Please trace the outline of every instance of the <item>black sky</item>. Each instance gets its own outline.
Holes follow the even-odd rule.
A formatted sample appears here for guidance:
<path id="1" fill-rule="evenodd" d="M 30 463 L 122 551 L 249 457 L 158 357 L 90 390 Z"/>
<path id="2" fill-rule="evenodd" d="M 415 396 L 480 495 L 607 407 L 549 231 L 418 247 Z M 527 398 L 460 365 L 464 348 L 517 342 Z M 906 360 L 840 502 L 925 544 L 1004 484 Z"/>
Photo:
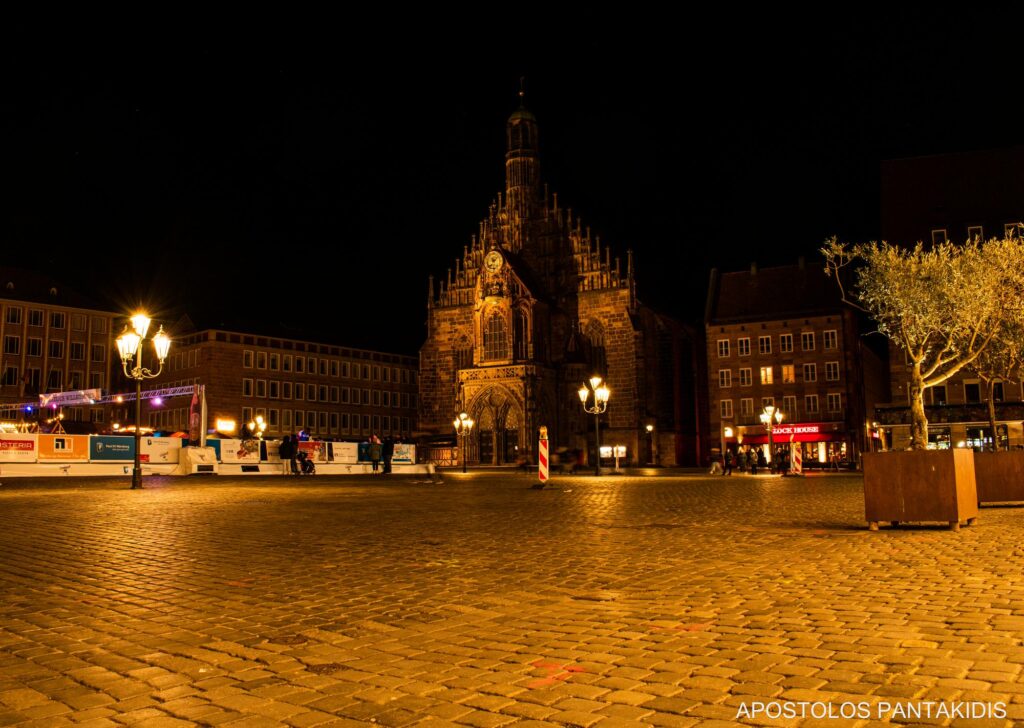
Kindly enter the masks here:
<path id="1" fill-rule="evenodd" d="M 788 262 L 813 253 L 828 234 L 860 240 L 877 236 L 880 159 L 1009 145 L 1024 142 L 1019 52 L 1003 36 L 1017 19 L 899 12 L 883 16 L 832 18 L 776 15 L 708 18 L 681 25 L 657 17 L 592 19 L 531 33 L 529 21 L 494 22 L 476 32 L 343 25 L 326 18 L 221 23 L 174 19 L 134 26 L 91 19 L 75 24 L 12 24 L 5 47 L 0 122 L 0 264 L 48 269 L 82 292 L 128 308 L 140 301 L 166 315 L 186 309 L 199 321 L 277 330 L 282 325 L 353 345 L 414 353 L 423 340 L 427 275 L 444 276 L 503 185 L 504 122 L 515 107 L 519 76 L 527 78 L 527 104 L 540 121 L 544 181 L 619 255 L 636 250 L 640 299 L 692 321 L 701 319 L 709 269 Z"/>

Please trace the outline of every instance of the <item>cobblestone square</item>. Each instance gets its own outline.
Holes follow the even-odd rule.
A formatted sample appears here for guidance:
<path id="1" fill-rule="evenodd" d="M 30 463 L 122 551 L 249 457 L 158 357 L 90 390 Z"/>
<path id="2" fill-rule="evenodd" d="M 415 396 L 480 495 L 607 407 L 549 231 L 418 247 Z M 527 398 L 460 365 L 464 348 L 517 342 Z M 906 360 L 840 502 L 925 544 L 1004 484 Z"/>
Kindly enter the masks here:
<path id="1" fill-rule="evenodd" d="M 531 489 L 531 477 L 509 472 L 445 473 L 444 484 L 384 478 L 149 478 L 143 491 L 127 491 L 128 480 L 0 480 L 0 725 L 58 726 L 354 726 L 359 725 L 566 726 L 869 725 L 895 716 L 827 720 L 743 715 L 754 702 L 843 704 L 960 703 L 1006 704 L 1002 720 L 900 719 L 904 724 L 1009 725 L 1024 723 L 1024 646 L 1024 509 L 983 508 L 977 524 L 956 534 L 938 526 L 867 531 L 860 478 L 854 474 L 810 477 L 565 477 L 543 491 Z"/>

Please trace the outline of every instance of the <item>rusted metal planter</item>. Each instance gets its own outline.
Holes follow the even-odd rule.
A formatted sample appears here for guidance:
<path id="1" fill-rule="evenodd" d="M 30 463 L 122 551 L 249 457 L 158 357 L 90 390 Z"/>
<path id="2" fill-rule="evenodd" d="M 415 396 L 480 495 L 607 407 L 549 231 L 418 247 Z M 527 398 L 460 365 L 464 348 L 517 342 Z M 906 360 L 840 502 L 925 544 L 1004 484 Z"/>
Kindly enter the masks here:
<path id="1" fill-rule="evenodd" d="M 992 503 L 1018 501 L 1024 501 L 1024 451 L 1011 451 L 987 452 L 975 453 L 975 474 L 979 503 Z"/>
<path id="2" fill-rule="evenodd" d="M 978 496 L 975 478 L 974 452 L 966 449 L 914 450 L 863 454 L 865 505 L 866 519 L 871 530 L 877 530 L 880 522 L 888 522 L 895 526 L 902 522 L 947 522 L 952 530 L 959 530 L 961 524 L 971 525 L 978 515 Z"/>

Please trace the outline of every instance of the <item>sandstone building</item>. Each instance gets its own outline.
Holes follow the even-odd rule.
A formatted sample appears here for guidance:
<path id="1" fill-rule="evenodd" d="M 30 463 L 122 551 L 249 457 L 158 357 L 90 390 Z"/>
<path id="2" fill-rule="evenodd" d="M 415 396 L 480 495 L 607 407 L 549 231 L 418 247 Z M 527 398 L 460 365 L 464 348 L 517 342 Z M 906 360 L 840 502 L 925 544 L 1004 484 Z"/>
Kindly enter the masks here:
<path id="1" fill-rule="evenodd" d="M 469 462 L 502 464 L 524 456 L 534 461 L 539 426 L 547 426 L 552 446 L 583 450 L 592 464 L 594 417 L 584 413 L 576 390 L 595 372 L 604 378 L 611 390 L 611 401 L 601 421 L 601 446 L 624 446 L 627 463 L 685 464 L 697 461 L 703 407 L 698 404 L 696 371 L 702 360 L 691 331 L 682 324 L 639 303 L 631 251 L 623 263 L 541 184 L 538 127 L 535 115 L 521 106 L 507 121 L 506 184 L 445 280 L 429 285 L 427 339 L 420 351 L 420 431 L 422 435 L 453 436 L 452 419 L 463 410 L 477 421 L 467 451 Z"/>

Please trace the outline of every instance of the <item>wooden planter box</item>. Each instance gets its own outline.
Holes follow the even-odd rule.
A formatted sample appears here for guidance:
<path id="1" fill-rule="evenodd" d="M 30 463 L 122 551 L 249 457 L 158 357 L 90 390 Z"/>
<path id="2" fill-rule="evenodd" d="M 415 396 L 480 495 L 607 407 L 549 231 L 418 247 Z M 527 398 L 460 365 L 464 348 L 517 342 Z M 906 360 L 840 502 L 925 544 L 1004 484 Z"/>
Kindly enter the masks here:
<path id="1" fill-rule="evenodd" d="M 890 521 L 894 527 L 903 521 L 948 523 L 952 530 L 959 530 L 960 523 L 972 524 L 978 515 L 978 501 L 974 465 L 974 451 L 966 449 L 917 450 L 865 453 L 863 459 L 865 502 L 865 514 L 871 530 L 877 530 L 879 522 Z"/>
<path id="2" fill-rule="evenodd" d="M 1018 501 L 1024 501 L 1024 451 L 975 452 L 975 474 L 979 503 Z"/>

